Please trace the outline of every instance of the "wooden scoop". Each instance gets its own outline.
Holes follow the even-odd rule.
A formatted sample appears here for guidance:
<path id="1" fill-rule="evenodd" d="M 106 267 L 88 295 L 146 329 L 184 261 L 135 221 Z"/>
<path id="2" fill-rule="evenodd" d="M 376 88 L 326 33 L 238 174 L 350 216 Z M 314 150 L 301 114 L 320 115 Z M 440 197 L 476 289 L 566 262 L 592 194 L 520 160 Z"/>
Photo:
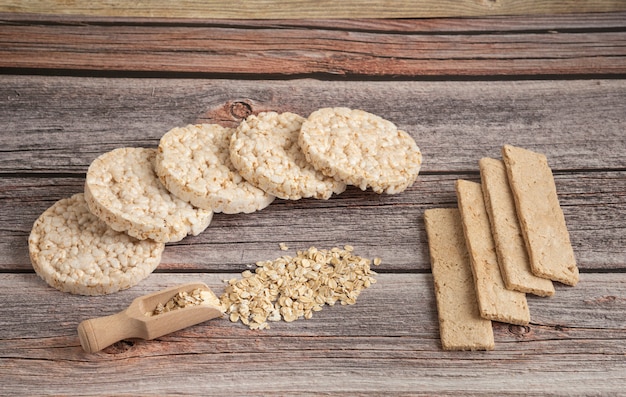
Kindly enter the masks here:
<path id="1" fill-rule="evenodd" d="M 220 308 L 206 303 L 197 304 L 154 315 L 150 315 L 159 303 L 164 304 L 180 292 L 190 292 L 198 288 L 209 291 L 211 290 L 203 283 L 188 283 L 136 298 L 126 310 L 113 315 L 82 321 L 77 328 L 81 345 L 86 352 L 93 353 L 101 350 L 118 341 L 129 338 L 138 338 L 150 340 L 181 329 L 218 317 L 223 314 Z"/>

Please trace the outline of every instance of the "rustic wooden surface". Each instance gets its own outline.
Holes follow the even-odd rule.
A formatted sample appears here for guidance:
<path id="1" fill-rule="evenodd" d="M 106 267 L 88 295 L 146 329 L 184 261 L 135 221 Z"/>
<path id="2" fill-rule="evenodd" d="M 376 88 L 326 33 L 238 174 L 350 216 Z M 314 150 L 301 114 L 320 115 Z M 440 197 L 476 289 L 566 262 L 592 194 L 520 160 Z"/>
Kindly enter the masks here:
<path id="1" fill-rule="evenodd" d="M 619 395 L 626 381 L 626 137 L 626 25 L 623 13 L 431 19 L 224 21 L 197 18 L 192 21 L 127 17 L 26 14 L 0 14 L 0 295 L 0 395 L 323 395 Z M 329 200 L 277 201 L 260 212 L 244 215 L 217 214 L 206 232 L 166 247 L 161 265 L 153 275 L 129 290 L 102 297 L 73 296 L 51 289 L 32 272 L 26 241 L 34 220 L 55 201 L 82 190 L 87 167 L 97 155 L 121 146 L 154 146 L 169 128 L 197 121 L 235 125 L 248 114 L 265 110 L 290 111 L 305 115 L 322 106 L 347 106 L 365 109 L 389 119 L 413 135 L 424 154 L 424 168 L 417 182 L 405 192 L 390 197 L 352 188 Z M 459 178 L 479 181 L 478 160 L 485 156 L 498 157 L 505 142 L 545 153 L 554 171 L 558 191 L 581 272 L 581 281 L 575 288 L 557 284 L 554 298 L 528 297 L 532 322 L 527 328 L 494 322 L 496 349 L 490 352 L 445 352 L 441 350 L 423 216 L 425 208 L 456 206 L 454 181 Z M 135 297 L 183 282 L 203 281 L 220 294 L 227 280 L 260 260 L 281 257 L 279 242 L 287 243 L 291 252 L 314 245 L 322 249 L 351 243 L 359 255 L 383 258 L 376 284 L 362 293 L 356 305 L 326 307 L 310 320 L 272 324 L 271 330 L 255 331 L 219 318 L 151 341 L 125 340 L 91 356 L 81 351 L 76 330 L 79 321 L 122 311 Z"/>

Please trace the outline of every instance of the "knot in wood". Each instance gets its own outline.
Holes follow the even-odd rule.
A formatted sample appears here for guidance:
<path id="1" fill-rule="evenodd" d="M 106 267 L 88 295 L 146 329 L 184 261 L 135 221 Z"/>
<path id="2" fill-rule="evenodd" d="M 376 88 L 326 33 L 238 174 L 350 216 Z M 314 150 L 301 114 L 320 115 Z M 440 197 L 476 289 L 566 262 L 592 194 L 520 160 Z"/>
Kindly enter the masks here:
<path id="1" fill-rule="evenodd" d="M 230 111 L 231 115 L 238 119 L 244 119 L 249 116 L 252 112 L 252 106 L 245 102 L 241 101 L 231 102 Z"/>
<path id="2" fill-rule="evenodd" d="M 530 327 L 528 326 L 514 325 L 509 325 L 509 332 L 513 334 L 518 336 L 522 336 L 529 333 L 530 331 Z"/>

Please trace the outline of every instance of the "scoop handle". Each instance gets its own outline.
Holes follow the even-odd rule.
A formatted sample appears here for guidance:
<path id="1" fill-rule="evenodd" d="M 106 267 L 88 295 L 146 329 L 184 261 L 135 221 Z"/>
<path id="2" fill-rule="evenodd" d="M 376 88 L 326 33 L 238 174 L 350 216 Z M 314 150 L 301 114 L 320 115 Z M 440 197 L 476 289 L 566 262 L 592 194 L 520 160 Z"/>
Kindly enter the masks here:
<path id="1" fill-rule="evenodd" d="M 80 323 L 78 327 L 78 332 L 81 345 L 86 352 L 91 353 L 97 352 L 114 343 L 127 338 L 145 338 L 145 324 L 129 316 L 125 310 L 113 315 L 85 320 Z"/>

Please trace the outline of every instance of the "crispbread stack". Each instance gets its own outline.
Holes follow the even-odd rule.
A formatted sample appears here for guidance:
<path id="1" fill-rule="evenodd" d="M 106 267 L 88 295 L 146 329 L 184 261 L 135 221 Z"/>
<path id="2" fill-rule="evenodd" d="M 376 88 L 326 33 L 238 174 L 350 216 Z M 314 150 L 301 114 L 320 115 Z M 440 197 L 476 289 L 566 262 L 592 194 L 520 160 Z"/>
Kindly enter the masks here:
<path id="1" fill-rule="evenodd" d="M 467 246 L 473 277 L 473 288 L 480 315 L 483 319 L 522 325 L 529 324 L 530 317 L 525 294 L 530 293 L 540 296 L 550 296 L 554 294 L 553 280 L 573 286 L 578 282 L 578 272 L 563 213 L 559 205 L 553 177 L 544 155 L 505 144 L 502 151 L 504 161 L 486 158 L 480 159 L 481 183 L 459 180 L 455 183 L 464 236 L 463 248 Z M 433 255 L 433 246 L 440 244 L 441 236 L 433 236 L 434 222 L 450 222 L 446 217 L 430 209 L 425 215 L 434 276 L 439 258 Z M 442 344 L 445 349 L 466 350 L 476 342 L 460 328 L 454 337 L 449 335 L 450 329 L 445 330 L 445 339 L 456 338 L 456 345 L 451 345 L 444 341 L 444 330 L 442 326 Z M 437 292 L 436 297 L 439 305 L 445 306 L 442 295 Z M 442 282 L 440 275 L 435 278 L 435 287 Z M 450 239 L 454 240 L 453 232 L 449 231 Z M 455 285 L 450 278 L 450 285 Z"/>
<path id="2" fill-rule="evenodd" d="M 249 213 L 266 208 L 276 197 L 292 200 L 307 198 L 327 199 L 344 191 L 348 184 L 391 194 L 399 193 L 414 183 L 421 165 L 421 152 L 411 137 L 390 122 L 367 112 L 342 108 L 326 108 L 312 114 L 308 119 L 292 113 L 266 112 L 250 116 L 234 130 L 213 124 L 199 124 L 173 128 L 162 136 L 157 149 L 122 147 L 100 155 L 89 165 L 83 193 L 56 203 L 35 222 L 28 242 L 33 267 L 48 284 L 65 292 L 90 295 L 106 294 L 130 287 L 146 277 L 158 266 L 165 243 L 180 241 L 188 235 L 198 235 L 209 226 L 214 212 Z M 346 160 L 337 155 L 346 150 L 347 143 L 354 144 L 347 160 L 350 166 L 338 173 L 336 166 L 342 167 Z"/>

